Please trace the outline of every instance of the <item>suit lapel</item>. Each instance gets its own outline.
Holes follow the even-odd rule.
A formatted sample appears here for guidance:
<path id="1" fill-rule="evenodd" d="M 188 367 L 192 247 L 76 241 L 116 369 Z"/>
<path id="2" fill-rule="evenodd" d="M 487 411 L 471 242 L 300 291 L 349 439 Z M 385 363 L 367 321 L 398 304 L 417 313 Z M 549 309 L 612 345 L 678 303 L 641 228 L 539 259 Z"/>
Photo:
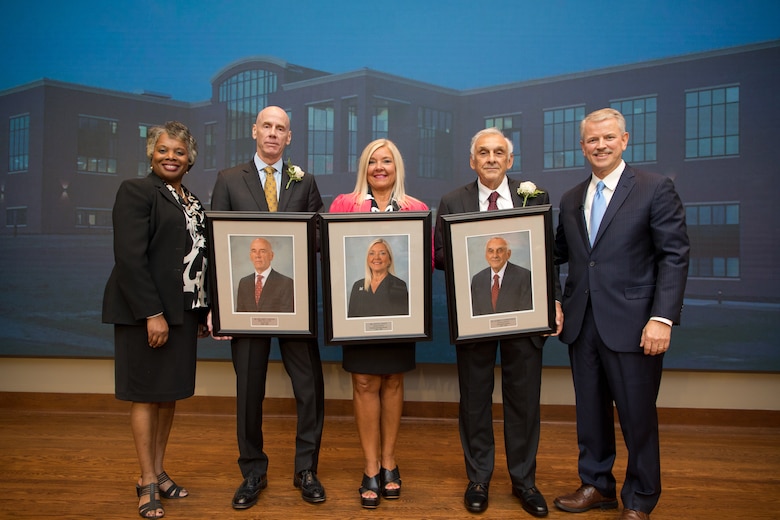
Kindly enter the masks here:
<path id="1" fill-rule="evenodd" d="M 477 212 L 480 210 L 479 205 L 479 192 L 476 180 L 473 184 L 466 185 L 465 189 L 463 193 L 462 202 L 464 212 Z"/>
<path id="2" fill-rule="evenodd" d="M 154 173 L 150 173 L 149 176 L 156 188 L 157 188 L 164 198 L 178 207 L 181 208 L 181 205 L 167 187 L 164 181 Z"/>
<path id="3" fill-rule="evenodd" d="M 577 208 L 577 212 L 578 214 L 576 218 L 577 226 L 581 240 L 586 249 L 591 249 L 588 232 L 588 227 L 585 218 L 585 198 L 587 193 L 587 189 L 591 180 L 591 176 L 589 176 L 587 180 L 575 187 L 577 198 L 574 200 L 579 200 L 579 204 Z"/>
<path id="4" fill-rule="evenodd" d="M 614 193 L 610 201 L 598 230 L 597 236 L 594 241 L 594 248 L 606 230 L 633 188 L 635 184 L 635 174 L 631 168 L 627 166 L 624 170 Z"/>
<path id="5" fill-rule="evenodd" d="M 249 192 L 256 203 L 260 211 L 267 211 L 269 210 L 263 189 L 256 166 L 253 160 L 248 163 L 247 167 L 243 170 L 242 175 Z"/>
<path id="6" fill-rule="evenodd" d="M 523 202 L 522 197 L 518 194 L 517 190 L 519 187 L 520 182 L 508 177 L 507 177 L 510 193 L 513 205 L 513 207 L 518 208 L 523 207 Z M 532 199 L 528 199 L 528 203 L 531 203 Z"/>
<path id="7" fill-rule="evenodd" d="M 512 199 L 513 207 L 518 208 L 523 208 L 523 196 L 518 193 L 521 182 L 522 181 L 507 177 L 510 194 Z M 530 197 L 527 199 L 525 207 L 544 204 L 543 200 L 545 199 L 545 195 L 539 195 L 534 197 Z"/>
<path id="8" fill-rule="evenodd" d="M 287 181 L 288 177 L 285 173 L 291 164 L 283 162 L 281 174 L 280 179 L 280 191 L 279 200 L 278 211 L 286 211 L 287 205 L 290 198 L 290 190 L 294 189 L 294 186 L 298 183 L 294 182 L 290 183 L 289 189 L 287 186 Z"/>

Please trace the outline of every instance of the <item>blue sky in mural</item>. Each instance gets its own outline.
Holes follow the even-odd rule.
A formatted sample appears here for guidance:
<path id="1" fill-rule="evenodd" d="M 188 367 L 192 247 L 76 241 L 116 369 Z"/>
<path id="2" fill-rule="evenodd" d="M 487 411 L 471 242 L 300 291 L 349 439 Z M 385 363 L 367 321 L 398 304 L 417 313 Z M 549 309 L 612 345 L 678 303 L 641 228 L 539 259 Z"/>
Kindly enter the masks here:
<path id="1" fill-rule="evenodd" d="M 0 24 L 0 90 L 45 78 L 129 92 L 151 91 L 165 93 L 185 102 L 209 99 L 211 78 L 230 63 L 252 56 L 271 56 L 295 64 L 338 74 L 366 67 L 450 88 L 467 89 L 527 80 L 776 39 L 780 38 L 780 1 L 635 1 L 619 2 L 560 0 L 533 2 L 522 0 L 445 1 L 421 0 L 398 0 L 381 4 L 365 0 L 268 2 L 202 1 L 64 2 L 46 1 L 30 3 L 4 2 Z"/>

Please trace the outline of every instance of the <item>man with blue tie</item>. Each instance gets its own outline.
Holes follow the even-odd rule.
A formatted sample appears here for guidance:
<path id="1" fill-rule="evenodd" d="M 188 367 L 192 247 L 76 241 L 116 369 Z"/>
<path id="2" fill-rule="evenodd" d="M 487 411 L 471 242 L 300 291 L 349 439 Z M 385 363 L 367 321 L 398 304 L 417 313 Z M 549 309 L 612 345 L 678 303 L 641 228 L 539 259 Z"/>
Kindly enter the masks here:
<path id="1" fill-rule="evenodd" d="M 562 195 L 555 244 L 555 264 L 569 263 L 562 304 L 566 319 L 559 339 L 568 345 L 576 397 L 577 434 L 580 451 L 578 467 L 581 485 L 575 492 L 554 499 L 555 507 L 570 512 L 617 508 L 616 483 L 612 470 L 616 454 L 613 402 L 617 410 L 628 453 L 627 470 L 621 493 L 623 507 L 620 520 L 646 520 L 656 505 L 661 492 L 660 455 L 656 401 L 660 385 L 664 353 L 669 349 L 672 325 L 679 323 L 687 277 L 689 247 L 683 206 L 670 178 L 633 169 L 621 159 L 629 139 L 623 115 L 608 107 L 589 114 L 581 123 L 581 148 L 593 171 L 589 178 Z"/>

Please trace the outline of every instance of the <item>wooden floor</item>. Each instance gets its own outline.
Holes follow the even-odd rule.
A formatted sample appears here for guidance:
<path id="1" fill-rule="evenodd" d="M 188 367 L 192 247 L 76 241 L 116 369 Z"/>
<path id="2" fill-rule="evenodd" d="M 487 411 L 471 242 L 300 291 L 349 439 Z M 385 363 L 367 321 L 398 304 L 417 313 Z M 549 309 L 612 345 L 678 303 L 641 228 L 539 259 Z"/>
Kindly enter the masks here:
<path id="1" fill-rule="evenodd" d="M 292 484 L 295 419 L 288 413 L 266 417 L 265 438 L 270 461 L 269 485 L 254 508 L 234 512 L 229 503 L 241 477 L 236 464 L 235 418 L 223 405 L 194 400 L 181 403 L 169 445 L 166 468 L 175 480 L 189 489 L 191 496 L 182 500 L 164 501 L 167 519 L 373 519 L 530 518 L 512 496 L 503 453 L 503 423 L 496 421 L 497 458 L 488 511 L 482 515 L 470 515 L 461 504 L 466 481 L 455 418 L 404 418 L 397 450 L 403 481 L 402 499 L 382 502 L 376 511 L 360 509 L 357 490 L 362 472 L 362 459 L 351 416 L 329 413 L 349 405 L 331 406 L 324 429 L 319 475 L 327 490 L 327 502 L 316 505 L 305 504 Z M 0 518 L 99 518 L 108 520 L 138 518 L 134 486 L 138 471 L 125 403 L 114 402 L 112 396 L 30 396 L 0 393 L 0 469 L 1 479 Z M 726 412 L 714 417 L 703 412 L 662 414 L 662 463 L 664 492 L 652 519 L 780 519 L 780 426 L 777 412 L 741 413 Z M 617 510 L 573 515 L 556 510 L 551 500 L 578 487 L 576 435 L 570 412 L 544 408 L 536 483 L 549 502 L 551 519 L 596 520 L 617 518 Z M 625 451 L 619 452 L 616 467 L 619 482 L 625 467 Z"/>

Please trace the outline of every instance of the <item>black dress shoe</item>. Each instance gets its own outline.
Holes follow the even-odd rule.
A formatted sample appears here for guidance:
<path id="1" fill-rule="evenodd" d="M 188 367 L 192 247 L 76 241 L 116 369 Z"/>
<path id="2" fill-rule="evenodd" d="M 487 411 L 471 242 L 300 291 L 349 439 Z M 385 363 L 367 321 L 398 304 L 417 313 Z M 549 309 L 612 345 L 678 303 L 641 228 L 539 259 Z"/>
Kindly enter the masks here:
<path id="1" fill-rule="evenodd" d="M 548 515 L 548 508 L 544 498 L 537 488 L 534 487 L 524 490 L 513 486 L 513 494 L 518 497 L 524 510 L 530 514 L 537 517 L 544 517 Z"/>
<path id="2" fill-rule="evenodd" d="M 236 491 L 232 501 L 232 507 L 235 509 L 247 509 L 255 505 L 262 490 L 267 487 L 267 476 L 263 475 L 260 477 L 251 476 L 245 479 Z"/>
<path id="3" fill-rule="evenodd" d="M 310 470 L 305 470 L 296 474 L 294 477 L 293 483 L 296 488 L 300 488 L 303 500 L 310 503 L 317 503 L 324 502 L 326 499 L 325 491 L 322 485 L 318 479 L 316 473 Z"/>
<path id="4" fill-rule="evenodd" d="M 479 483 L 470 481 L 464 495 L 464 501 L 466 509 L 471 512 L 478 513 L 484 512 L 488 506 L 488 483 Z"/>

